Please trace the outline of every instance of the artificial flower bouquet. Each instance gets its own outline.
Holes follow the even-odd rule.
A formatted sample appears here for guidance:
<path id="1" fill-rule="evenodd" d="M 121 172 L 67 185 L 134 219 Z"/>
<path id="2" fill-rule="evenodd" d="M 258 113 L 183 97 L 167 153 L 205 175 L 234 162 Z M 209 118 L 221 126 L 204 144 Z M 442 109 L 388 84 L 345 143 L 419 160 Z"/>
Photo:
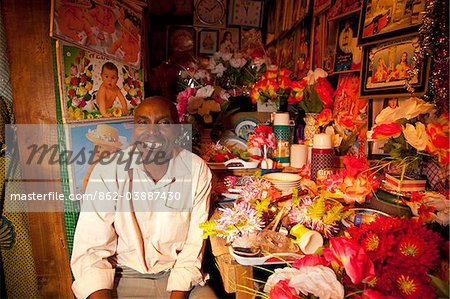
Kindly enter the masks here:
<path id="1" fill-rule="evenodd" d="M 443 226 L 448 226 L 450 219 L 450 200 L 449 196 L 448 191 L 444 193 L 441 193 L 433 191 L 419 192 L 412 192 L 411 197 L 402 201 L 409 206 L 415 219 L 416 217 L 420 222 L 425 223 L 431 223 L 435 222 Z"/>
<path id="2" fill-rule="evenodd" d="M 258 101 L 264 103 L 271 101 L 276 104 L 278 110 L 287 103 L 289 97 L 291 97 L 291 93 L 297 96 L 297 91 L 299 92 L 303 90 L 303 81 L 294 81 L 290 78 L 291 72 L 290 70 L 283 68 L 279 69 L 275 66 L 271 66 L 254 85 L 250 93 L 251 100 L 255 105 Z"/>
<path id="3" fill-rule="evenodd" d="M 379 187 L 379 182 L 374 169 L 370 169 L 365 158 L 361 157 L 345 156 L 344 161 L 345 168 L 337 174 L 331 174 L 323 181 L 324 187 L 321 193 L 326 197 L 340 199 L 342 198 L 346 204 L 351 204 L 355 202 L 360 203 L 365 202 L 366 198 L 371 196 L 374 191 Z"/>
<path id="4" fill-rule="evenodd" d="M 289 267 L 276 269 L 266 282 L 263 292 L 249 289 L 249 293 L 258 295 L 264 298 L 304 298 L 312 295 L 319 298 L 333 298 L 340 299 L 345 297 L 356 298 L 435 298 L 439 296 L 449 297 L 444 287 L 448 280 L 448 251 L 443 250 L 445 244 L 438 234 L 426 228 L 414 220 L 385 217 L 378 217 L 371 223 L 349 228 L 344 236 L 330 238 L 327 246 L 319 253 L 306 255 L 298 259 Z M 447 273 L 440 271 L 442 263 L 447 264 Z"/>
<path id="5" fill-rule="evenodd" d="M 188 87 L 177 95 L 177 108 L 180 121 L 190 123 L 198 122 L 205 126 L 212 126 L 215 116 L 218 119 L 220 112 L 224 112 L 227 109 L 229 102 L 228 100 L 230 96 L 225 90 L 217 86 L 209 85 L 197 88 Z"/>
<path id="6" fill-rule="evenodd" d="M 229 160 L 234 158 L 238 158 L 246 161 L 250 160 L 252 157 L 248 151 L 242 150 L 236 147 L 231 148 L 231 149 L 226 146 L 219 143 L 202 143 L 201 146 L 201 158 L 207 162 L 220 163 L 225 162 Z"/>
<path id="7" fill-rule="evenodd" d="M 413 176 L 428 162 L 439 163 L 442 167 L 447 167 L 450 162 L 449 127 L 449 120 L 448 115 L 442 115 L 438 118 L 430 115 L 436 110 L 434 105 L 426 102 L 418 98 L 411 98 L 402 103 L 402 108 L 389 109 L 385 109 L 376 117 L 376 126 L 373 128 L 372 139 L 379 141 L 386 140 L 383 148 L 390 156 L 390 160 L 398 165 L 399 172 L 403 175 Z"/>
<path id="8" fill-rule="evenodd" d="M 293 106 L 304 111 L 306 113 L 319 113 L 326 108 L 333 109 L 333 95 L 334 91 L 331 85 L 326 78 L 329 75 L 323 69 L 317 68 L 313 72 L 311 69 L 303 79 L 292 84 L 292 93 L 288 99 L 288 103 Z"/>

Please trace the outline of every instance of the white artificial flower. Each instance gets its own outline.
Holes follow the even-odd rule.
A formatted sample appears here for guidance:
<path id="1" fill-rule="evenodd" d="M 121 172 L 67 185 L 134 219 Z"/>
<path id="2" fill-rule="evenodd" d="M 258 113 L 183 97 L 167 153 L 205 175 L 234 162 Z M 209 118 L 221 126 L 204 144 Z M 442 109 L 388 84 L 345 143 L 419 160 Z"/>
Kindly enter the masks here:
<path id="1" fill-rule="evenodd" d="M 411 97 L 401 103 L 401 107 L 393 108 L 387 107 L 380 112 L 376 118 L 375 122 L 378 124 L 390 123 L 395 122 L 400 119 L 405 118 L 408 120 L 412 119 L 422 114 L 431 113 L 435 112 L 435 105 L 424 101 L 421 99 L 415 97 Z"/>
<path id="2" fill-rule="evenodd" d="M 267 295 L 271 290 L 278 282 L 282 280 L 289 279 L 289 280 L 296 276 L 300 274 L 300 270 L 290 267 L 286 267 L 284 268 L 279 268 L 275 269 L 275 272 L 268 278 L 266 283 L 264 287 L 264 291 Z"/>
<path id="3" fill-rule="evenodd" d="M 306 77 L 303 78 L 307 81 L 308 86 L 309 85 L 312 85 L 318 81 L 318 79 L 323 77 L 324 78 L 328 76 L 328 73 L 322 69 L 320 68 L 316 68 L 314 71 L 310 70 L 308 72 Z"/>
<path id="4" fill-rule="evenodd" d="M 195 73 L 194 78 L 197 80 L 201 79 L 203 80 L 207 79 L 205 80 L 210 80 L 210 76 L 209 72 L 205 71 L 207 70 L 201 69 Z"/>
<path id="5" fill-rule="evenodd" d="M 214 68 L 214 69 L 211 70 L 211 74 L 212 73 L 217 75 L 217 77 L 222 77 L 225 70 L 226 70 L 226 66 L 225 68 L 222 63 L 217 64 Z"/>
<path id="6" fill-rule="evenodd" d="M 419 151 L 424 151 L 428 142 L 429 138 L 426 132 L 426 128 L 424 124 L 420 122 L 418 122 L 414 125 L 407 123 L 403 129 L 403 133 L 405 138 L 408 143 Z"/>
<path id="7" fill-rule="evenodd" d="M 230 53 L 217 52 L 217 53 L 219 57 L 220 58 L 225 61 L 229 61 L 232 57 L 232 55 L 234 54 Z"/>
<path id="8" fill-rule="evenodd" d="M 196 97 L 205 98 L 212 96 L 212 95 L 214 91 L 214 87 L 210 85 L 209 85 L 199 88 L 196 94 Z"/>
<path id="9" fill-rule="evenodd" d="M 428 205 L 435 207 L 437 211 L 442 211 L 446 209 L 450 209 L 450 200 L 440 193 L 431 191 L 427 191 L 429 192 L 425 192 L 423 199 L 424 202 Z"/>
<path id="10" fill-rule="evenodd" d="M 289 286 L 294 288 L 298 292 L 300 292 L 306 296 L 311 294 L 322 299 L 340 299 L 344 298 L 344 286 L 337 280 L 335 272 L 331 269 L 322 265 L 318 265 L 316 266 L 308 266 L 302 267 L 299 271 L 299 273 L 290 279 Z"/>
<path id="11" fill-rule="evenodd" d="M 230 65 L 235 68 L 242 68 L 247 62 L 245 58 L 239 57 L 235 57 L 231 59 L 230 60 Z"/>

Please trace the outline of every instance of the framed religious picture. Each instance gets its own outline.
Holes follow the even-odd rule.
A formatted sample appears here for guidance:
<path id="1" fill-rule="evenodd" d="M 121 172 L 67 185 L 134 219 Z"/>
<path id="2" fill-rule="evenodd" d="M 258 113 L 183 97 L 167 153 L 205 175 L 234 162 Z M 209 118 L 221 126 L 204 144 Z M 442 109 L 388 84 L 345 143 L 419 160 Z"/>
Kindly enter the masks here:
<path id="1" fill-rule="evenodd" d="M 167 26 L 166 54 L 166 59 L 169 60 L 174 54 L 179 53 L 188 53 L 192 56 L 195 56 L 195 51 L 196 33 L 195 29 L 191 26 L 185 25 L 174 25 L 172 26 Z"/>
<path id="2" fill-rule="evenodd" d="M 63 115 L 68 123 L 91 119 L 124 117 L 132 115 L 134 109 L 144 98 L 144 92 L 143 75 L 142 70 L 132 68 L 122 62 L 114 61 L 102 55 L 84 50 L 74 46 L 65 45 L 58 42 L 57 46 L 60 50 L 60 59 L 62 74 L 62 80 L 61 84 L 63 93 L 62 97 Z"/>
<path id="3" fill-rule="evenodd" d="M 354 70 L 360 70 L 361 66 L 361 61 L 362 51 L 361 47 L 357 45 L 357 33 L 358 27 L 359 15 L 355 14 L 351 16 L 343 19 L 339 20 L 337 39 L 336 43 L 334 65 L 333 72 L 340 72 Z"/>
<path id="4" fill-rule="evenodd" d="M 219 32 L 218 30 L 206 29 L 201 29 L 198 33 L 198 55 L 212 55 L 216 52 L 218 51 Z"/>
<path id="5" fill-rule="evenodd" d="M 51 26 L 50 35 L 55 38 L 74 44 L 91 52 L 95 52 L 137 68 L 140 68 L 141 56 L 141 35 L 142 9 L 138 6 L 124 3 L 126 2 L 115 0 L 108 1 L 102 0 L 76 0 L 72 1 L 58 0 L 52 0 Z"/>
<path id="6" fill-rule="evenodd" d="M 132 140 L 133 123 L 131 119 L 126 120 L 111 121 L 91 123 L 75 124 L 68 125 L 68 142 L 67 147 L 74 152 L 73 161 L 68 164 L 69 168 L 69 180 L 71 183 L 71 194 L 83 194 L 92 171 L 95 166 L 101 158 L 114 159 L 113 155 L 119 155 L 124 153 L 119 151 L 126 149 L 131 144 Z"/>
<path id="7" fill-rule="evenodd" d="M 419 51 L 418 36 L 414 36 L 372 45 L 364 47 L 363 60 L 363 65 L 361 79 L 361 88 L 360 90 L 361 96 L 370 97 L 379 97 L 407 95 L 408 93 L 404 86 L 410 75 L 412 59 L 415 53 Z M 426 59 L 417 73 L 412 76 L 409 80 L 410 85 L 415 88 L 415 95 L 423 94 L 426 90 L 427 76 L 430 61 Z"/>
<path id="8" fill-rule="evenodd" d="M 298 79 L 300 79 L 306 76 L 310 66 L 310 31 L 304 26 L 299 26 L 295 32 L 296 38 L 295 36 L 294 58 L 295 62 L 294 73 L 293 75 Z"/>
<path id="9" fill-rule="evenodd" d="M 238 27 L 228 27 L 224 29 L 220 29 L 219 34 L 219 51 L 223 53 L 233 53 L 239 51 L 241 38 L 240 37 L 240 28 Z"/>
<path id="10" fill-rule="evenodd" d="M 359 27 L 358 44 L 368 44 L 383 40 L 394 39 L 399 36 L 405 36 L 409 34 L 413 34 L 417 32 L 422 22 L 423 12 L 425 10 L 426 0 L 405 1 L 389 0 L 364 0 L 361 12 L 361 21 Z"/>
<path id="11" fill-rule="evenodd" d="M 228 24 L 231 25 L 251 27 L 261 27 L 262 25 L 263 15 L 264 1 L 250 0 L 230 0 L 229 5 L 229 15 Z"/>

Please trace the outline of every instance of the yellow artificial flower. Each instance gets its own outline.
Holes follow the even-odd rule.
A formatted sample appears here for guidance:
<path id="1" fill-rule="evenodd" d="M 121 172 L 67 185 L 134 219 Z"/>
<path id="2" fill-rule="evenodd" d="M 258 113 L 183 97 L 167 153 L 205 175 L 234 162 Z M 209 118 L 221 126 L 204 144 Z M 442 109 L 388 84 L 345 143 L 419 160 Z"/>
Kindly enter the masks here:
<path id="1" fill-rule="evenodd" d="M 128 92 L 130 90 L 130 86 L 127 84 L 126 83 L 123 87 L 126 92 Z"/>
<path id="2" fill-rule="evenodd" d="M 122 110 L 118 107 L 116 107 L 114 108 L 112 113 L 114 117 L 118 117 L 122 116 Z"/>
<path id="3" fill-rule="evenodd" d="M 65 80 L 65 84 L 68 85 L 70 84 L 71 80 L 71 78 L 70 77 L 66 77 Z"/>
<path id="4" fill-rule="evenodd" d="M 87 91 L 93 90 L 92 89 L 93 86 L 91 82 L 87 82 L 85 88 Z"/>
<path id="5" fill-rule="evenodd" d="M 91 78 L 92 77 L 92 73 L 88 68 L 88 71 L 87 69 L 85 73 L 87 77 Z"/>
<path id="6" fill-rule="evenodd" d="M 102 114 L 99 113 L 94 116 L 98 119 L 101 118 L 103 118 Z"/>
<path id="7" fill-rule="evenodd" d="M 87 119 L 94 119 L 94 116 L 92 114 L 88 114 L 87 117 Z"/>
<path id="8" fill-rule="evenodd" d="M 128 73 L 124 73 L 123 78 L 126 79 L 129 77 Z"/>
<path id="9" fill-rule="evenodd" d="M 135 96 L 137 93 L 136 89 L 132 88 L 127 92 L 132 96 Z"/>
<path id="10" fill-rule="evenodd" d="M 78 87 L 77 90 L 77 95 L 81 97 L 84 97 L 86 95 L 87 91 L 84 87 Z"/>

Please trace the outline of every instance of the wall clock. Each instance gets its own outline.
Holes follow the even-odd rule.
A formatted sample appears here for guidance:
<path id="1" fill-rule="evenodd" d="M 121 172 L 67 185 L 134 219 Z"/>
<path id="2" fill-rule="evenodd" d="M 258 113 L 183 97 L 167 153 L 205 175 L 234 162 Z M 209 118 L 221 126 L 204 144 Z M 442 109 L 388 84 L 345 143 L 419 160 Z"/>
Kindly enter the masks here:
<path id="1" fill-rule="evenodd" d="M 211 27 L 225 27 L 225 0 L 195 0 L 194 26 Z"/>
<path id="2" fill-rule="evenodd" d="M 253 27 L 261 27 L 263 5 L 263 1 L 245 0 L 231 0 L 230 3 L 230 14 L 229 21 L 230 25 L 235 25 Z"/>

